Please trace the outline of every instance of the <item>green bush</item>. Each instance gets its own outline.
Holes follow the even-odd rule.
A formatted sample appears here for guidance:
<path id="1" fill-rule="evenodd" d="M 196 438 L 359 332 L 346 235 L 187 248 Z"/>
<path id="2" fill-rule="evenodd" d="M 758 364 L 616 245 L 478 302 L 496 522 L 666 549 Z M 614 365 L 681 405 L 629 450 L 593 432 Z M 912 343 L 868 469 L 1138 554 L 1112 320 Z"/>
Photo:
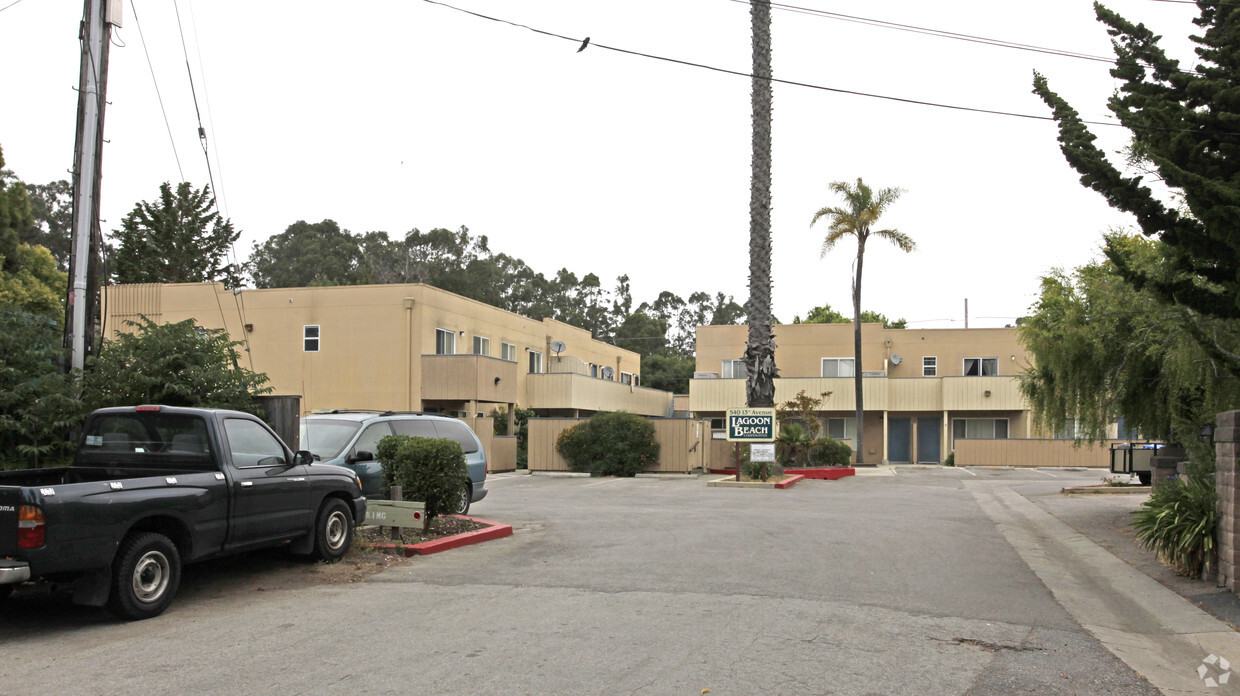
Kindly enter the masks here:
<path id="1" fill-rule="evenodd" d="M 556 438 L 556 450 L 567 460 L 573 471 L 588 472 L 595 476 L 633 476 L 658 462 L 659 446 L 655 440 L 653 424 L 641 416 L 625 412 L 597 413 L 589 419 L 567 429 Z"/>
<path id="2" fill-rule="evenodd" d="M 803 425 L 793 422 L 781 424 L 776 440 L 776 458 L 779 463 L 785 466 L 805 466 L 807 456 L 813 441 L 810 431 Z"/>
<path id="3" fill-rule="evenodd" d="M 848 444 L 827 437 L 814 440 L 809 449 L 809 460 L 815 466 L 847 466 L 851 463 L 852 451 Z"/>
<path id="4" fill-rule="evenodd" d="M 944 466 L 953 467 L 955 466 L 954 453 L 955 452 L 951 452 L 947 457 L 944 462 Z"/>
<path id="5" fill-rule="evenodd" d="M 757 480 L 766 481 L 769 477 L 778 476 L 784 473 L 783 468 L 777 464 L 768 462 L 755 462 L 746 460 L 743 465 L 743 475 L 751 480 Z"/>
<path id="6" fill-rule="evenodd" d="M 452 440 L 392 435 L 379 440 L 376 454 L 382 464 L 385 486 L 402 485 L 402 496 L 404 500 L 425 502 L 428 521 L 440 515 L 453 513 L 457 508 L 463 488 L 468 482 L 465 456 L 460 444 Z"/>
<path id="7" fill-rule="evenodd" d="M 1147 548 L 1153 550 L 1181 574 L 1194 578 L 1200 576 L 1206 563 L 1213 561 L 1216 553 L 1214 542 L 1217 517 L 1217 494 L 1212 476 L 1193 472 L 1181 477 L 1174 477 L 1154 487 L 1149 498 L 1134 514 L 1136 518 L 1132 523 L 1139 541 Z"/>

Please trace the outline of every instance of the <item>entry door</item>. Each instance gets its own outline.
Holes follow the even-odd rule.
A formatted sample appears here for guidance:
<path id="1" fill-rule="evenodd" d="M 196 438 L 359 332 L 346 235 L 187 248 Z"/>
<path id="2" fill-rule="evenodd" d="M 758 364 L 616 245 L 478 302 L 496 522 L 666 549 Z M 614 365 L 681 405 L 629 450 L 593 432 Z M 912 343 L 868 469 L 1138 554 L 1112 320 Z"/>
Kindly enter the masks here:
<path id="1" fill-rule="evenodd" d="M 940 464 L 942 423 L 941 419 L 921 417 L 918 421 L 917 428 L 917 445 L 918 463 Z"/>
<path id="2" fill-rule="evenodd" d="M 910 450 L 911 418 L 889 418 L 888 423 L 888 462 L 910 463 Z"/>

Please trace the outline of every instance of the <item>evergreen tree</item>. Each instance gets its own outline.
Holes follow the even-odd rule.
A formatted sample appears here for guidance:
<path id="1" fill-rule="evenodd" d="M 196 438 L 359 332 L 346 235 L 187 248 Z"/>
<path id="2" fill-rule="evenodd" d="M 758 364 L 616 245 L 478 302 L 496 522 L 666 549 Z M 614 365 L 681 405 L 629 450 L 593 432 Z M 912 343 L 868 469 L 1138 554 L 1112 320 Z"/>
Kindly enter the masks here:
<path id="1" fill-rule="evenodd" d="M 239 268 L 227 262 L 228 253 L 240 234 L 229 221 L 212 211 L 214 200 L 208 187 L 195 189 L 187 182 L 179 183 L 174 192 L 170 184 L 166 182 L 160 185 L 160 196 L 156 202 L 139 202 L 123 220 L 121 228 L 113 233 L 118 243 L 112 259 L 114 279 L 119 283 L 170 283 L 223 281 L 232 288 L 240 284 Z"/>

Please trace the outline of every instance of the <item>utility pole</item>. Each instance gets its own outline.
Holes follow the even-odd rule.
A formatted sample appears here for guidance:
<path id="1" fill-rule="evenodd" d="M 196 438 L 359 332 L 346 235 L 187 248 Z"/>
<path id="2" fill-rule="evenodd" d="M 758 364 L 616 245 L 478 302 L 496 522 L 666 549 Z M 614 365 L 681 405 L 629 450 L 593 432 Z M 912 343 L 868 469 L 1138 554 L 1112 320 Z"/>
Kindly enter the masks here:
<path id="1" fill-rule="evenodd" d="M 70 368 L 83 369 L 86 357 L 93 351 L 97 315 L 98 259 L 102 236 L 99 221 L 99 199 L 101 175 L 101 159 L 111 25 L 120 26 L 122 0 L 85 0 L 83 19 L 80 26 L 81 60 L 73 184 L 73 230 L 65 327 L 66 347 L 71 349 Z"/>

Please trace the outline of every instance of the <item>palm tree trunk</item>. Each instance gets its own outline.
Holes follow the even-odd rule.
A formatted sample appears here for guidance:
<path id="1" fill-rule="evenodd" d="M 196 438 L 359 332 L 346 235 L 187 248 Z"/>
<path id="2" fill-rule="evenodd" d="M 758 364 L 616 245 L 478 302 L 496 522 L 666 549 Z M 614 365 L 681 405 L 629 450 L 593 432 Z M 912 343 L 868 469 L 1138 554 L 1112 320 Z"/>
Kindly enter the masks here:
<path id="1" fill-rule="evenodd" d="M 748 372 L 746 390 L 748 407 L 774 407 L 774 379 L 777 374 L 774 359 L 775 346 L 771 328 L 771 122 L 772 106 L 771 65 L 771 21 L 769 0 L 754 0 L 751 4 L 753 70 L 752 85 L 752 136 L 750 226 L 750 295 L 748 303 L 749 324 L 748 339 L 744 359 Z"/>
<path id="2" fill-rule="evenodd" d="M 863 436 L 864 432 L 863 421 L 864 412 L 863 399 L 861 305 L 861 287 L 865 240 L 864 234 L 858 234 L 858 248 L 853 290 L 854 328 L 854 371 L 856 435 L 855 447 L 857 464 L 864 464 L 864 455 Z"/>

